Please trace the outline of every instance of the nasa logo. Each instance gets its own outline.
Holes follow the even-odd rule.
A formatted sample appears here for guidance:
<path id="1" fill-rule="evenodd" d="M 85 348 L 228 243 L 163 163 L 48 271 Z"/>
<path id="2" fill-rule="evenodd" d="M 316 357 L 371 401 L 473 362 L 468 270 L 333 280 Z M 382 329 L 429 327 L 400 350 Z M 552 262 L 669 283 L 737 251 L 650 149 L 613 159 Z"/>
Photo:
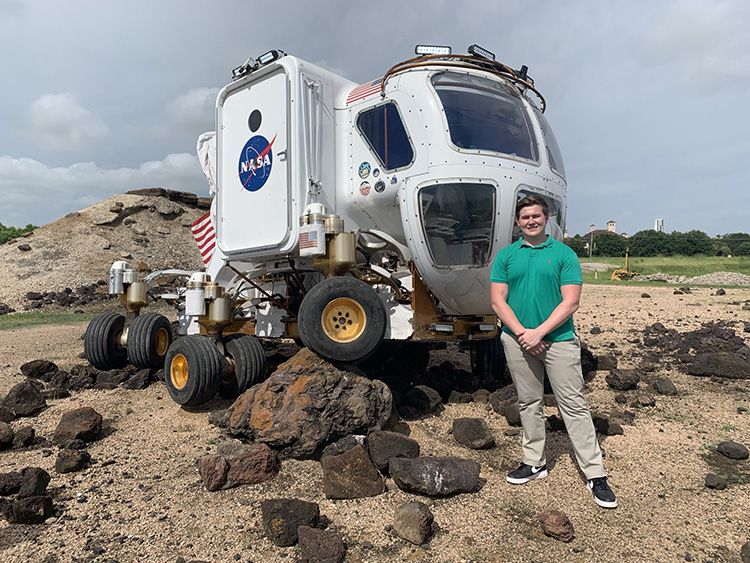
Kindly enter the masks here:
<path id="1" fill-rule="evenodd" d="M 238 170 L 239 179 L 243 189 L 254 192 L 260 189 L 264 186 L 270 175 L 273 163 L 273 159 L 272 146 L 276 139 L 275 135 L 269 144 L 267 139 L 261 135 L 256 135 L 247 141 L 241 152 L 239 161 Z"/>

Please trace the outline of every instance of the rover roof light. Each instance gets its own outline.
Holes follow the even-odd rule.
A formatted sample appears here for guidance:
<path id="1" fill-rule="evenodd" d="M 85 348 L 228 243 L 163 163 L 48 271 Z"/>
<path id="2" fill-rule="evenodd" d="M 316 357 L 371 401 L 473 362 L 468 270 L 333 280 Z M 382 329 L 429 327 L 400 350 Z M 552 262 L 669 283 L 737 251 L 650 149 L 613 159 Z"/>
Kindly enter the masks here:
<path id="1" fill-rule="evenodd" d="M 418 55 L 450 55 L 452 52 L 452 48 L 449 46 L 425 45 L 417 45 L 415 48 L 415 53 Z"/>
<path id="2" fill-rule="evenodd" d="M 283 56 L 284 52 L 279 50 L 271 50 L 259 56 L 257 60 L 258 60 L 259 65 L 263 66 Z"/>
<path id="3" fill-rule="evenodd" d="M 476 44 L 472 44 L 472 45 L 468 47 L 468 53 L 474 56 L 491 60 L 495 60 L 495 54 L 487 50 Z"/>

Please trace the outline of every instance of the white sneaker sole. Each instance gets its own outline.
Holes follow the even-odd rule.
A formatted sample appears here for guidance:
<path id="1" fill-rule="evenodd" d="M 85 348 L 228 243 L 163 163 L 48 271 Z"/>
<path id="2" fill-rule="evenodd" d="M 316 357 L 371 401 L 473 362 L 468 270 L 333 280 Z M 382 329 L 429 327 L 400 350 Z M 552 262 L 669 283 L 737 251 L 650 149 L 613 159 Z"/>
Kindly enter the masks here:
<path id="1" fill-rule="evenodd" d="M 548 470 L 544 469 L 534 474 L 527 478 L 513 478 L 507 475 L 506 478 L 507 482 L 511 484 L 524 484 L 533 480 L 544 478 L 548 476 Z"/>

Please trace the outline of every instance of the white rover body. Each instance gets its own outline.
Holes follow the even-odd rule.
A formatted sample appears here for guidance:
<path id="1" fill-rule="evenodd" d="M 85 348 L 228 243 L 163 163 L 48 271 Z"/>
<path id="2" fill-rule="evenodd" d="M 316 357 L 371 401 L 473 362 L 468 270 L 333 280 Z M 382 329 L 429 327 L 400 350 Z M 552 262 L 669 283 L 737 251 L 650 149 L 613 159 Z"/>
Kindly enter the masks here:
<path id="1" fill-rule="evenodd" d="M 222 90 L 217 99 L 216 194 L 210 212 L 217 243 L 206 273 L 178 272 L 191 278 L 184 293 L 178 296 L 182 332 L 192 334 L 171 344 L 157 315 L 138 315 L 147 285 L 166 271 L 139 281 L 127 263 L 116 263 L 110 273 L 110 292 L 120 293 L 132 319 L 93 321 L 86 340 L 87 357 L 95 365 L 111 365 L 110 356 L 156 366 L 166 359 L 167 385 L 173 399 L 186 406 L 206 401 L 217 391 L 230 397 L 264 377 L 261 346 L 255 338 L 295 337 L 320 355 L 334 361 L 357 361 L 371 355 L 383 341 L 425 342 L 472 339 L 472 365 L 478 372 L 504 369 L 490 297 L 489 277 L 495 253 L 514 239 L 515 202 L 530 193 L 544 197 L 550 208 L 550 235 L 562 239 L 566 207 L 566 184 L 560 151 L 543 113 L 545 103 L 523 68 L 515 72 L 475 45 L 468 55 L 426 54 L 393 66 L 382 78 L 361 86 L 300 59 L 273 50 L 233 70 L 233 81 Z"/>

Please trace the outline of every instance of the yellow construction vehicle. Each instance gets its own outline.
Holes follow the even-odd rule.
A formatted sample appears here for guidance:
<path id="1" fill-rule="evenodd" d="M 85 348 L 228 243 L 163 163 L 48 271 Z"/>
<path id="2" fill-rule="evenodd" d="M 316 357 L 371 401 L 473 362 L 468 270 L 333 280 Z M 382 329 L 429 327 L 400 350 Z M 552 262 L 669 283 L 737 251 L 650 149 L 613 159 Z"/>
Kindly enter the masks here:
<path id="1" fill-rule="evenodd" d="M 623 268 L 615 269 L 612 273 L 611 280 L 615 280 L 619 281 L 632 279 L 633 277 L 637 275 L 637 271 L 630 271 L 628 268 L 629 252 L 629 248 L 626 248 L 625 255 L 625 263 Z"/>

